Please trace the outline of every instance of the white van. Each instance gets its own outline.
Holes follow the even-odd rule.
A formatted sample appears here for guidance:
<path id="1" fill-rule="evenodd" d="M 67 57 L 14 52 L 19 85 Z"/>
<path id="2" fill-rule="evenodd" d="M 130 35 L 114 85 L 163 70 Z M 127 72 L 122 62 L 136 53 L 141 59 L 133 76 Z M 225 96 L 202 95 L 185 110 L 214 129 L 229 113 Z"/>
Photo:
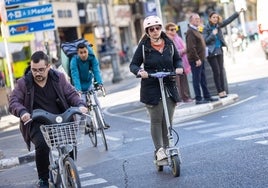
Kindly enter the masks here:
<path id="1" fill-rule="evenodd" d="M 266 59 L 268 59 L 268 17 L 267 4 L 267 0 L 257 0 L 257 20 L 259 35 L 260 41 L 263 49 L 266 56 Z"/>

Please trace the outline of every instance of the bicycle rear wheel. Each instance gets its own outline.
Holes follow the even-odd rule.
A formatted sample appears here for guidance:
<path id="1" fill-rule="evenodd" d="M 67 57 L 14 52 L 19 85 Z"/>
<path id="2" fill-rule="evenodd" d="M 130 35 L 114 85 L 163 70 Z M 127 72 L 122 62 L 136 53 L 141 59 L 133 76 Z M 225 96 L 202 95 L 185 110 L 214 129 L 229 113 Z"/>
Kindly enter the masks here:
<path id="1" fill-rule="evenodd" d="M 64 171 L 65 169 L 63 176 L 63 180 L 61 180 L 65 182 L 66 187 L 71 188 L 80 188 L 81 186 L 81 184 L 79 176 L 78 171 L 75 164 L 73 159 L 70 157 L 68 157 L 64 159 Z"/>
<path id="2" fill-rule="evenodd" d="M 95 111 L 96 118 L 98 123 L 98 130 L 102 138 L 102 141 L 104 145 L 106 151 L 108 150 L 108 146 L 104 130 L 104 120 L 100 110 L 99 106 L 94 106 L 93 111 Z"/>

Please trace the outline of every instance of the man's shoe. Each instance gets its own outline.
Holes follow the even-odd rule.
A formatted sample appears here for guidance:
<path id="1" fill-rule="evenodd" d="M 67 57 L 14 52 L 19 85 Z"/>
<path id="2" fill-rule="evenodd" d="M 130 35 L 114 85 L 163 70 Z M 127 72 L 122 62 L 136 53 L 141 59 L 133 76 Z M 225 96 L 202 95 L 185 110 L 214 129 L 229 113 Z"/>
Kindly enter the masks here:
<path id="1" fill-rule="evenodd" d="M 209 97 L 211 98 L 206 98 L 203 100 L 210 102 L 214 102 L 220 100 L 217 98 Z"/>
<path id="2" fill-rule="evenodd" d="M 196 105 L 209 103 L 209 101 L 205 100 L 196 100 Z"/>
<path id="3" fill-rule="evenodd" d="M 38 184 L 37 182 L 37 187 L 40 188 L 49 188 L 49 185 L 48 180 L 39 179 Z"/>

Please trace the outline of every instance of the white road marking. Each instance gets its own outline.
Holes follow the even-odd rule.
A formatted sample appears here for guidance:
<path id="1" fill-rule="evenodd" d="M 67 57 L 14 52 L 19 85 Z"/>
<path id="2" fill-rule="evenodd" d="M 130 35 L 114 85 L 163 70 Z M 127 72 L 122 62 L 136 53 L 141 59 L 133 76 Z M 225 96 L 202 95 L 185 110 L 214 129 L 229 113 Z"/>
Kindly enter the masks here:
<path id="1" fill-rule="evenodd" d="M 221 133 L 215 134 L 216 136 L 223 137 L 235 136 L 237 135 L 250 133 L 259 131 L 266 130 L 268 129 L 268 127 L 259 127 L 257 128 L 247 128 L 236 130 L 229 131 Z"/>
<path id="2" fill-rule="evenodd" d="M 82 187 L 95 185 L 104 183 L 108 182 L 104 179 L 102 178 L 95 178 L 97 179 L 85 180 L 87 181 L 82 181 L 81 184 Z"/>
<path id="3" fill-rule="evenodd" d="M 220 127 L 219 123 L 213 122 L 215 123 L 206 123 L 199 125 L 187 127 L 183 128 L 186 130 L 194 130 L 206 128 L 216 126 L 214 125 L 219 125 Z"/>
<path id="4" fill-rule="evenodd" d="M 268 137 L 268 133 L 259 133 L 261 134 L 256 134 L 244 136 L 238 137 L 234 139 L 244 141 L 246 140 L 250 140 L 262 138 Z"/>

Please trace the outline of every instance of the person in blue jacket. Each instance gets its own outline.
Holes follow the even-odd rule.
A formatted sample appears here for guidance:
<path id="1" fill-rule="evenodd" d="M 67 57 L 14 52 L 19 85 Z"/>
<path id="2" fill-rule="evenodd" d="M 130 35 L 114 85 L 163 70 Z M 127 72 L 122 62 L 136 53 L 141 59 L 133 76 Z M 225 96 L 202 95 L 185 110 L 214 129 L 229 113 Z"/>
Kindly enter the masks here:
<path id="1" fill-rule="evenodd" d="M 87 91 L 93 86 L 93 84 L 98 86 L 96 87 L 103 87 L 103 82 L 99 65 L 99 62 L 94 53 L 91 47 L 87 45 L 84 43 L 79 43 L 77 46 L 77 55 L 74 55 L 71 59 L 70 63 L 71 81 L 75 88 L 81 95 L 81 96 L 85 102 L 86 97 L 81 93 Z M 104 128 L 108 128 L 110 127 L 106 122 Z M 93 78 L 94 80 L 95 83 L 93 83 Z"/>
<path id="2" fill-rule="evenodd" d="M 99 62 L 95 55 L 93 51 L 90 47 L 83 43 L 79 43 L 77 47 L 77 55 L 73 56 L 70 62 L 70 69 L 71 73 L 72 83 L 78 92 L 88 91 L 88 90 L 92 85 L 93 75 L 94 79 L 100 87 L 101 85 L 102 87 L 103 83 L 99 66 Z"/>

